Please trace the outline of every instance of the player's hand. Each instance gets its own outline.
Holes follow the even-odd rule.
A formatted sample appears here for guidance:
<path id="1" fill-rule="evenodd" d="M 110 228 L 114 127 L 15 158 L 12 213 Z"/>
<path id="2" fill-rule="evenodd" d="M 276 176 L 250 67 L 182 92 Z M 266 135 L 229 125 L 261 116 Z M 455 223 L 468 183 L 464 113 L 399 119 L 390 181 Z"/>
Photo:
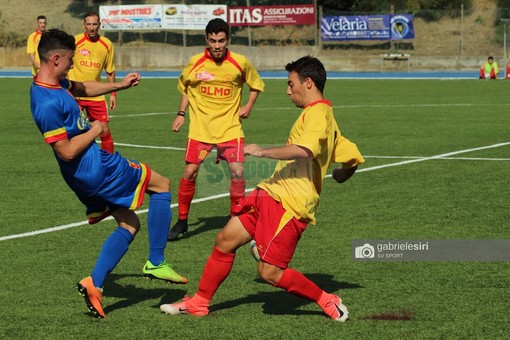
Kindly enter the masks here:
<path id="1" fill-rule="evenodd" d="M 184 123 L 185 120 L 183 116 L 176 116 L 176 117 L 173 122 L 172 126 L 172 130 L 175 132 L 179 132 L 180 127 L 182 127 Z"/>
<path id="2" fill-rule="evenodd" d="M 354 166 L 354 167 L 346 169 L 339 167 L 334 169 L 332 173 L 332 177 L 339 183 L 343 183 L 347 181 L 354 174 L 357 169 L 357 166 Z"/>
<path id="3" fill-rule="evenodd" d="M 117 106 L 117 103 L 116 96 L 112 95 L 110 95 L 110 110 L 114 110 Z"/>
<path id="4" fill-rule="evenodd" d="M 89 123 L 90 125 L 90 130 L 94 130 L 94 129 L 99 132 L 96 132 L 98 136 L 103 133 L 103 126 L 101 122 L 97 120 L 96 120 Z"/>
<path id="5" fill-rule="evenodd" d="M 246 107 L 248 106 L 244 106 L 240 108 L 238 115 L 241 119 L 245 119 L 249 118 L 249 116 L 251 112 L 251 108 Z"/>
<path id="6" fill-rule="evenodd" d="M 263 149 L 259 146 L 255 144 L 248 144 L 250 145 L 246 145 L 243 150 L 245 155 L 249 155 L 257 157 L 261 157 L 261 152 Z"/>
<path id="7" fill-rule="evenodd" d="M 138 73 L 130 73 L 126 75 L 121 83 L 122 83 L 124 89 L 131 87 L 137 86 L 139 84 L 140 80 L 140 74 Z"/>

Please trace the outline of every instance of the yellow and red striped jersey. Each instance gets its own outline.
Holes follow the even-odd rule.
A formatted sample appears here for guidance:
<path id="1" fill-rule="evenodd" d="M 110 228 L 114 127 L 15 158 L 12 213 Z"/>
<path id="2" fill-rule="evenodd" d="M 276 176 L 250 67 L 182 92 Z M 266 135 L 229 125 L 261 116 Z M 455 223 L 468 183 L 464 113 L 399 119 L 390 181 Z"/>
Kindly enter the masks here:
<path id="1" fill-rule="evenodd" d="M 211 56 L 208 49 L 203 53 L 192 56 L 178 79 L 178 90 L 189 98 L 189 108 L 190 124 L 188 137 L 205 143 L 216 144 L 243 137 L 241 121 L 238 115 L 241 104 L 242 91 L 245 83 L 252 89 L 262 92 L 264 88 L 264 84 L 257 71 L 248 59 L 242 55 L 231 52 L 227 50 L 225 58 L 222 62 L 216 62 Z"/>
<path id="2" fill-rule="evenodd" d="M 37 30 L 32 33 L 29 36 L 27 40 L 27 54 L 34 54 L 36 62 L 40 63 L 40 59 L 38 51 L 38 47 L 40 39 L 42 34 L 40 30 Z M 32 75 L 34 76 L 37 74 L 37 70 L 35 69 L 33 65 L 32 66 Z"/>
<path id="3" fill-rule="evenodd" d="M 359 164 L 364 163 L 364 159 L 355 144 L 342 136 L 333 114 L 330 102 L 326 100 L 320 100 L 304 108 L 302 112 L 292 127 L 288 139 L 287 145 L 293 144 L 307 148 L 313 154 L 313 158 L 304 158 L 292 160 L 279 160 L 272 176 L 257 185 L 266 191 L 276 200 L 282 203 L 283 207 L 295 217 L 300 220 L 315 224 L 315 215 L 323 185 L 323 180 L 331 163 L 343 163 L 345 168 L 350 168 Z"/>
<path id="4" fill-rule="evenodd" d="M 101 81 L 101 74 L 103 69 L 108 73 L 112 73 L 115 71 L 114 60 L 114 47 L 111 41 L 107 38 L 102 36 L 101 35 L 97 41 L 91 41 L 85 33 L 82 33 L 75 36 L 76 48 L 74 58 L 74 67 L 68 72 L 68 78 L 73 81 L 77 81 L 81 82 L 86 81 Z M 88 97 L 83 99 L 95 101 L 101 101 L 105 99 L 104 95 L 99 97 Z"/>

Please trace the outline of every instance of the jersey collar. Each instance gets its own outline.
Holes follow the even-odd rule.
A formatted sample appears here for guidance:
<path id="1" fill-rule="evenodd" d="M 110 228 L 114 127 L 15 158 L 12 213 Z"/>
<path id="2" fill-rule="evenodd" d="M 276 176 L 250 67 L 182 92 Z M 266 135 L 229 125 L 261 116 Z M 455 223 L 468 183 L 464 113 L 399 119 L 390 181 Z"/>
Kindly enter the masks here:
<path id="1" fill-rule="evenodd" d="M 38 81 L 39 80 L 35 79 L 34 82 L 37 85 L 45 88 L 54 89 L 61 89 L 62 87 L 59 83 L 55 84 L 51 84 Z"/>
<path id="2" fill-rule="evenodd" d="M 311 107 L 318 104 L 325 104 L 331 107 L 332 107 L 332 105 L 330 101 L 326 99 L 321 99 L 323 100 L 320 100 L 313 102 L 306 106 L 306 108 Z"/>

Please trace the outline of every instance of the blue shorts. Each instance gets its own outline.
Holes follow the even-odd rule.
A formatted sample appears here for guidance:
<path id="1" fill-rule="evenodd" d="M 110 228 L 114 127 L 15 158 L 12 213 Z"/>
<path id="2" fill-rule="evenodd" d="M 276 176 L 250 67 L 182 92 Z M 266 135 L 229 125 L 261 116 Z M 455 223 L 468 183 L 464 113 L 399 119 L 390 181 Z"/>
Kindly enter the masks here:
<path id="1" fill-rule="evenodd" d="M 131 210 L 135 210 L 143 204 L 144 196 L 146 190 L 151 176 L 151 169 L 145 164 L 132 160 L 127 159 L 122 157 L 118 157 L 114 167 L 111 172 L 106 173 L 105 177 L 97 188 L 93 193 L 86 193 L 81 190 L 76 190 L 72 187 L 79 199 L 86 207 L 86 213 L 88 218 L 98 216 L 108 211 L 112 212 L 119 208 L 126 208 Z"/>

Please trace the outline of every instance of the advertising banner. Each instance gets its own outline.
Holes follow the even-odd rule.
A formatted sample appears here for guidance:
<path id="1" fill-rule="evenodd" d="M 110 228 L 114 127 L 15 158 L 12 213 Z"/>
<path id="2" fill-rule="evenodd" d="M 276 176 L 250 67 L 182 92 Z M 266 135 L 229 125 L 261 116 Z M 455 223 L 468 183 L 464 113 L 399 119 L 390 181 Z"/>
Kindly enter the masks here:
<path id="1" fill-rule="evenodd" d="M 203 30 L 209 21 L 214 18 L 221 18 L 227 22 L 227 5 L 123 5 L 121 6 L 100 6 L 101 29 L 106 31 L 111 30 L 117 31 L 122 30 L 166 29 Z"/>
<path id="2" fill-rule="evenodd" d="M 314 4 L 309 5 L 292 5 L 288 6 L 284 5 L 280 6 L 238 6 L 228 7 L 228 22 L 230 26 L 258 26 L 281 25 L 316 25 L 316 10 Z"/>
<path id="3" fill-rule="evenodd" d="M 132 30 L 155 29 L 161 29 L 162 11 L 162 5 L 124 5 L 122 6 L 100 6 L 99 13 L 101 20 L 101 29 L 106 31 L 111 30 Z"/>
<path id="4" fill-rule="evenodd" d="M 227 21 L 227 5 L 163 5 L 162 29 L 169 29 L 204 30 L 209 21 L 215 18 L 220 18 Z"/>
<path id="5" fill-rule="evenodd" d="M 321 37 L 323 41 L 346 40 L 391 40 L 414 39 L 414 34 L 413 15 L 372 15 L 368 16 L 336 16 L 338 17 L 326 16 L 321 18 Z"/>

